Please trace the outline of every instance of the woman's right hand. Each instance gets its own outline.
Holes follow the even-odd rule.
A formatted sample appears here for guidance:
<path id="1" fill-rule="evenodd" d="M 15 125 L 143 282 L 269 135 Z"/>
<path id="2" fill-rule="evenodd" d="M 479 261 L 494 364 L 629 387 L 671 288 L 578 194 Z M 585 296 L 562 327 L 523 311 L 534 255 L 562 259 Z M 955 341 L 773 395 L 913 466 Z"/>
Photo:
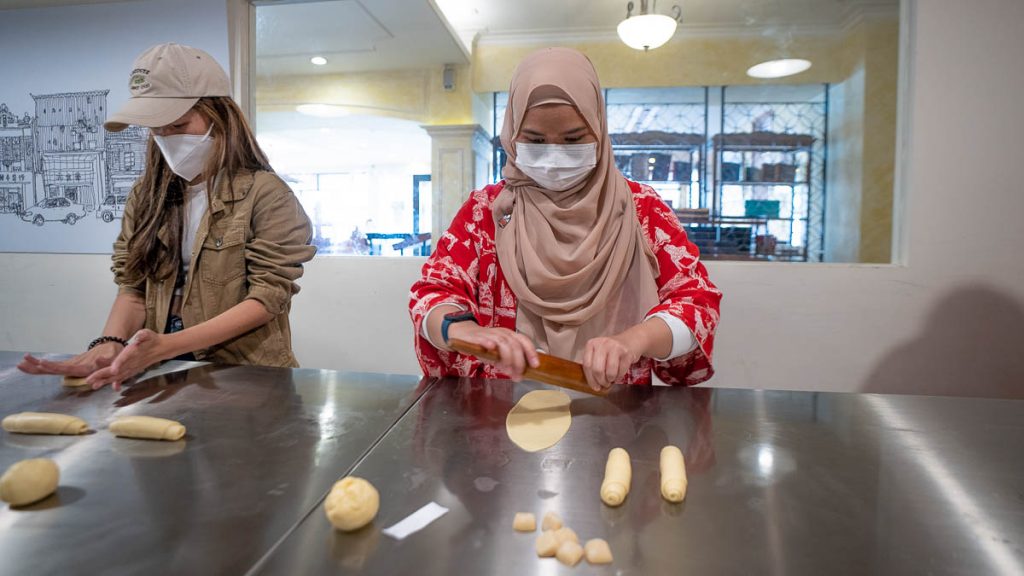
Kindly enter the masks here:
<path id="1" fill-rule="evenodd" d="M 524 335 L 504 328 L 490 327 L 483 327 L 471 322 L 459 322 L 451 325 L 448 329 L 449 339 L 457 339 L 482 346 L 490 351 L 496 351 L 501 360 L 493 363 L 498 370 L 510 376 L 513 381 L 520 381 L 527 366 L 535 368 L 539 366 L 539 359 L 534 343 Z M 482 358 L 481 361 L 492 363 Z"/>
<path id="2" fill-rule="evenodd" d="M 26 373 L 49 375 L 53 374 L 74 377 L 86 377 L 98 370 L 110 365 L 123 349 L 122 344 L 115 342 L 106 342 L 65 361 L 52 361 L 26 354 L 16 368 Z"/>

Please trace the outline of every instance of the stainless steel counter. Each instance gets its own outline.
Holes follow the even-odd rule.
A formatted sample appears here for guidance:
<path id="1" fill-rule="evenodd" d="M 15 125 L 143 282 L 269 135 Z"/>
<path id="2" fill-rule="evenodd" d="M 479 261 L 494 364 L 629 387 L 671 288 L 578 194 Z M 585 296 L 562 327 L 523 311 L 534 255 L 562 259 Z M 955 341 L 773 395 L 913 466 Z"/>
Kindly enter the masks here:
<path id="1" fill-rule="evenodd" d="M 503 425 L 508 408 L 532 385 L 501 382 L 442 381 L 429 390 L 352 472 L 375 483 L 382 496 L 380 513 L 372 526 L 352 534 L 334 533 L 318 507 L 252 572 L 264 574 L 567 574 L 572 572 L 610 574 L 1024 574 L 1024 401 L 733 390 L 632 388 L 615 393 L 609 400 L 574 396 L 572 428 L 559 444 L 544 452 L 526 453 L 509 442 Z M 609 567 L 577 566 L 574 570 L 534 555 L 534 534 L 517 534 L 510 529 L 514 512 L 556 510 L 582 538 L 603 537 L 609 542 L 616 561 Z M 632 458 L 633 486 L 625 505 L 615 509 L 601 505 L 598 495 L 606 454 L 611 447 L 625 446 Z M 690 484 L 685 503 L 668 505 L 659 495 L 658 454 L 666 442 L 680 446 L 686 455 Z M 450 509 L 449 513 L 405 540 L 397 541 L 379 532 L 432 500 Z"/>
<path id="2" fill-rule="evenodd" d="M 0 573 L 23 574 L 569 574 L 1023 574 L 1024 564 L 1024 401 L 710 389 L 633 388 L 618 390 L 607 399 L 574 395 L 572 427 L 559 444 L 540 453 L 525 453 L 508 440 L 504 425 L 508 408 L 535 384 L 454 380 L 420 383 L 415 378 L 302 370 L 207 366 L 148 380 L 123 391 L 76 392 L 61 387 L 58 378 L 25 376 L 12 369 L 18 355 L 0 353 L 0 415 L 28 410 L 72 413 L 85 418 L 98 432 L 81 438 L 0 434 L 0 470 L 23 458 L 47 456 L 61 464 L 62 480 L 57 495 L 27 509 L 0 508 Z M 555 510 L 584 538 L 607 538 L 616 560 L 612 567 L 568 567 L 533 555 L 534 536 L 511 531 L 514 512 Z M 370 480 L 381 492 L 381 511 L 372 526 L 351 534 L 335 533 L 324 518 L 320 502 L 335 479 L 349 472 Z M 179 420 L 189 428 L 183 444 L 113 438 L 105 428 L 112 416 L 144 413 Z M 632 456 L 634 486 L 624 506 L 612 510 L 597 498 L 607 452 L 613 446 L 624 446 Z M 658 489 L 658 453 L 667 442 L 683 448 L 690 479 L 687 501 L 676 506 L 662 501 Z M 447 515 L 401 542 L 379 532 L 432 500 L 451 509 Z"/>
<path id="3" fill-rule="evenodd" d="M 13 368 L 21 354 L 0 353 L 0 416 L 23 411 L 47 411 L 74 414 L 86 420 L 96 432 L 80 437 L 23 435 L 0 432 L 0 472 L 19 459 L 48 456 L 60 464 L 61 476 L 58 494 L 26 509 L 11 509 L 0 502 L 0 574 L 242 574 L 294 526 L 417 399 L 419 378 L 378 375 L 341 374 L 333 371 L 207 366 L 154 378 L 123 390 L 77 391 L 60 386 L 60 378 L 23 375 Z M 188 428 L 186 440 L 173 443 L 116 438 L 105 427 L 114 416 L 140 414 L 177 419 Z"/>

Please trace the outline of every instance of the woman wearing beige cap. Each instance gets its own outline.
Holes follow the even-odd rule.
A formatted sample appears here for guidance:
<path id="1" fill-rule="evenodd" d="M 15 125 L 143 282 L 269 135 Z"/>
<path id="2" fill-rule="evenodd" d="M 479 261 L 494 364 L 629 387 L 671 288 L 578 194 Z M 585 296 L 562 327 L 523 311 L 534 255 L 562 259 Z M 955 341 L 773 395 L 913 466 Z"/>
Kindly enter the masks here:
<path id="1" fill-rule="evenodd" d="M 565 48 L 548 48 L 526 56 L 513 74 L 501 140 L 508 157 L 501 182 L 472 193 L 424 266 L 422 278 L 413 285 L 410 309 L 416 333 L 416 350 L 423 370 L 427 375 L 520 379 L 527 364 L 538 366 L 537 348 L 581 363 L 591 388 L 604 389 L 615 383 L 650 384 L 653 370 L 666 384 L 694 384 L 712 377 L 711 357 L 721 294 L 708 278 L 697 251 L 672 211 L 650 187 L 628 181 L 615 166 L 601 88 L 591 62 L 581 53 Z M 449 338 L 456 338 L 497 351 L 501 361 L 492 365 L 449 349 Z"/>
<path id="2" fill-rule="evenodd" d="M 94 389 L 111 382 L 115 387 L 162 360 L 183 357 L 226 363 L 277 366 L 298 366 L 292 351 L 288 316 L 291 298 L 299 289 L 295 282 L 303 273 L 302 264 L 313 257 L 310 220 L 289 188 L 272 170 L 243 115 L 230 96 L 230 83 L 224 70 L 204 51 L 171 43 L 152 47 L 136 59 L 129 80 L 131 99 L 104 124 L 108 131 L 121 131 L 130 123 L 151 128 L 144 172 L 130 194 L 124 212 L 121 232 L 114 244 L 112 273 L 120 289 L 102 332 L 84 353 L 61 363 L 26 356 L 19 366 L 24 372 L 85 377 Z"/>

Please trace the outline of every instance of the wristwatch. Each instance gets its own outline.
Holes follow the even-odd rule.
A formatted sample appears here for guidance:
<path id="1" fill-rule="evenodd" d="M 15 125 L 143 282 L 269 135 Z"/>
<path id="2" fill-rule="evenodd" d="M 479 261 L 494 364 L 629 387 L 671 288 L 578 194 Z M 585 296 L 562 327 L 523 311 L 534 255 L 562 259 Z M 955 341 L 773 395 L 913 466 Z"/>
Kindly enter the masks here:
<path id="1" fill-rule="evenodd" d="M 441 328 L 441 333 L 444 343 L 447 344 L 449 339 L 448 336 L 448 331 L 451 324 L 464 321 L 471 321 L 476 322 L 476 319 L 472 312 L 468 311 L 457 311 L 446 314 L 443 318 Z"/>

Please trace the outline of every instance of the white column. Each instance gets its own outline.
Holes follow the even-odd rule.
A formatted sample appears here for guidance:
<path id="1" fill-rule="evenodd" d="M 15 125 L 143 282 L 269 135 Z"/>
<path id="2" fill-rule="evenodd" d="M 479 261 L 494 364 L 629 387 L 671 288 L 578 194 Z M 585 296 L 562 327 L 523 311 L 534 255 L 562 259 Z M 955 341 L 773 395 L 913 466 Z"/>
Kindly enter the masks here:
<path id="1" fill-rule="evenodd" d="M 432 193 L 432 238 L 435 244 L 472 191 L 482 188 L 489 182 L 492 160 L 492 149 L 488 135 L 481 126 L 474 124 L 464 125 L 454 125 L 422 126 L 432 138 L 431 187 Z"/>

